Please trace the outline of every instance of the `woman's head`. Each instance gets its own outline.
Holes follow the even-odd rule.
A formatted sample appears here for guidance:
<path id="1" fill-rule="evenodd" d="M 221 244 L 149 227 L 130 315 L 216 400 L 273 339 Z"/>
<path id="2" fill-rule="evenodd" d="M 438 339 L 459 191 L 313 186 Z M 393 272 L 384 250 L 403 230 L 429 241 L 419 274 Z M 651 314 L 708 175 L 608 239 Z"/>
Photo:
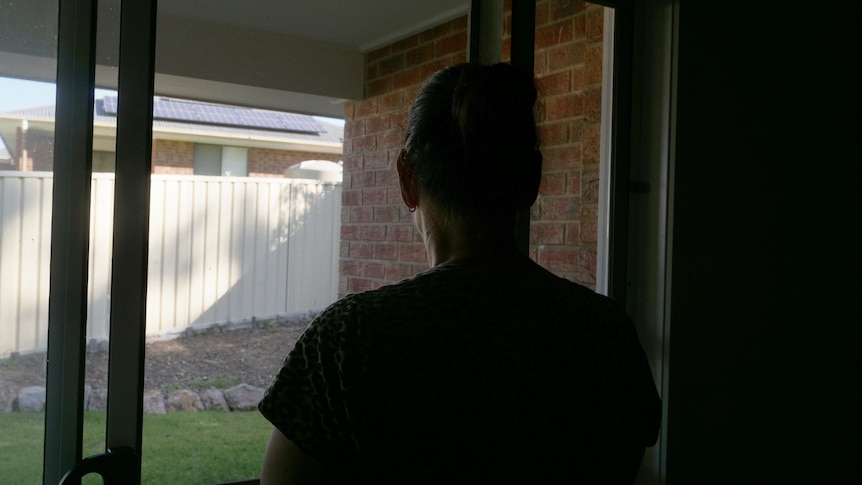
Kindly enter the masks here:
<path id="1" fill-rule="evenodd" d="M 528 207 L 535 201 L 541 173 L 541 156 L 539 152 L 534 113 L 537 91 L 531 75 L 507 64 L 490 65 L 460 64 L 443 70 L 431 77 L 418 93 L 409 113 L 403 163 L 408 165 L 424 197 L 429 198 L 438 210 L 474 223 L 511 219 L 519 208 Z"/>

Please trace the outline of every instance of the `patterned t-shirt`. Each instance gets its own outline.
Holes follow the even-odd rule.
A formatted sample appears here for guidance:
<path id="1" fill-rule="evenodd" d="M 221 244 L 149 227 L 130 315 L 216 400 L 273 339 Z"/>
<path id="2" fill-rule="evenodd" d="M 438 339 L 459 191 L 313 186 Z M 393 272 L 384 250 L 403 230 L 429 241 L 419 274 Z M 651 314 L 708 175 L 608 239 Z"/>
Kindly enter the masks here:
<path id="1" fill-rule="evenodd" d="M 307 456 L 347 481 L 361 483 L 473 483 L 547 480 L 568 483 L 616 483 L 633 481 L 645 447 L 655 443 L 660 420 L 660 401 L 644 354 L 631 320 L 609 299 L 552 274 L 531 262 L 526 265 L 491 267 L 485 265 L 445 264 L 409 279 L 371 291 L 349 295 L 329 307 L 314 320 L 294 347 L 258 409 Z"/>

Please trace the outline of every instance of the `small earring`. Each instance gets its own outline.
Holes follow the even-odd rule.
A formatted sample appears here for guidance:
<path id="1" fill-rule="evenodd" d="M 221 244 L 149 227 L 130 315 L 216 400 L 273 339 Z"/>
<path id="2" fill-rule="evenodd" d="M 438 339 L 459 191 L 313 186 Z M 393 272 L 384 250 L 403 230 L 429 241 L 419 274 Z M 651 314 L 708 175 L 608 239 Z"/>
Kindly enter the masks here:
<path id="1" fill-rule="evenodd" d="M 415 212 L 416 208 L 415 206 L 413 207 L 408 207 L 408 211 L 412 213 Z"/>

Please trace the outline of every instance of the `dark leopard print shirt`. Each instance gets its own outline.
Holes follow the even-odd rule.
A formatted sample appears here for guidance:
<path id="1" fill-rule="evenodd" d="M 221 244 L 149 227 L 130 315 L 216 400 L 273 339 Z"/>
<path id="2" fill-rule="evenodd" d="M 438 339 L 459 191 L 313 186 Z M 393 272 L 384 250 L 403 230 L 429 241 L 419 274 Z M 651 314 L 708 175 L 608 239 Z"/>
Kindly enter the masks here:
<path id="1" fill-rule="evenodd" d="M 632 483 L 645 447 L 655 443 L 660 420 L 660 403 L 650 371 L 631 320 L 610 300 L 576 284 L 559 278 L 530 262 L 526 267 L 491 267 L 480 265 L 450 264 L 439 266 L 415 277 L 372 291 L 349 295 L 329 307 L 314 320 L 292 350 L 258 409 L 307 455 L 347 483 L 513 483 Z"/>

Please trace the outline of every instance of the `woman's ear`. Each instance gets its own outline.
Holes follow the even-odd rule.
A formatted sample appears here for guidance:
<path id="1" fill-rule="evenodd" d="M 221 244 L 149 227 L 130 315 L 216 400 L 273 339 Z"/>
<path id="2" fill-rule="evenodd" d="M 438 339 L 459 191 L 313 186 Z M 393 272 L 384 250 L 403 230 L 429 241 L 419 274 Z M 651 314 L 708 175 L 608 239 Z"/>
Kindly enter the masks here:
<path id="1" fill-rule="evenodd" d="M 402 149 L 398 157 L 396 165 L 399 181 L 402 198 L 405 205 L 411 210 L 418 206 L 418 187 L 415 175 L 412 168 L 406 158 L 406 151 Z"/>

